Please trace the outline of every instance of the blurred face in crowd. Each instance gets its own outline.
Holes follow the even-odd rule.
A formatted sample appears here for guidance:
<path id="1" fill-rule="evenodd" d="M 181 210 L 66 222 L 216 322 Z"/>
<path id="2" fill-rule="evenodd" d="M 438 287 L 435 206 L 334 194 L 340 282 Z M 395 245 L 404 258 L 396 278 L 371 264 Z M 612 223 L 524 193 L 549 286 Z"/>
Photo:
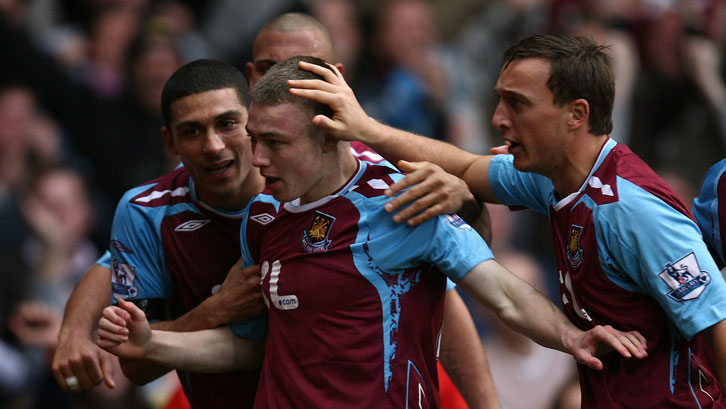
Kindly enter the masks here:
<path id="1" fill-rule="evenodd" d="M 163 128 L 164 138 L 171 153 L 178 155 L 195 182 L 195 191 L 203 202 L 222 209 L 236 210 L 258 192 L 259 186 L 255 183 L 247 183 L 256 176 L 257 171 L 252 168 L 250 140 L 245 128 L 249 112 L 239 99 L 236 90 L 231 87 L 194 94 L 174 101 L 171 105 L 172 117 L 170 129 Z"/>
<path id="2" fill-rule="evenodd" d="M 134 91 L 144 109 L 152 113 L 157 114 L 160 110 L 160 104 L 161 94 L 166 82 L 171 76 L 182 64 L 182 59 L 172 44 L 166 40 L 152 41 L 144 46 L 144 49 L 136 59 L 132 66 L 133 82 Z"/>
<path id="3" fill-rule="evenodd" d="M 60 240 L 71 248 L 80 243 L 89 231 L 92 221 L 92 212 L 85 185 L 80 176 L 73 171 L 66 169 L 58 169 L 45 173 L 25 198 L 23 206 L 26 217 L 34 220 L 44 235 Z"/>

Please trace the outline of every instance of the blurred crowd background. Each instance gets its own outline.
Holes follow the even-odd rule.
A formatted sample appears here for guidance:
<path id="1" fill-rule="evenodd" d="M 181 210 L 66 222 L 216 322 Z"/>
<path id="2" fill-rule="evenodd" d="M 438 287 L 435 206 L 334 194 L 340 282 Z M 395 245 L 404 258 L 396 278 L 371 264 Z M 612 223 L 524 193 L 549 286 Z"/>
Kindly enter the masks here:
<path id="1" fill-rule="evenodd" d="M 75 395 L 63 392 L 55 385 L 49 367 L 66 299 L 81 276 L 107 246 L 114 207 L 124 191 L 170 170 L 178 163 L 165 152 L 161 136 L 160 94 L 165 81 L 181 64 L 199 58 L 216 58 L 244 69 L 255 34 L 268 19 L 283 12 L 300 11 L 316 15 L 330 30 L 347 78 L 366 111 L 383 122 L 482 153 L 502 142 L 489 122 L 497 101 L 493 89 L 503 51 L 522 36 L 550 32 L 587 33 L 610 49 L 616 74 L 616 99 L 613 138 L 630 146 L 676 190 L 689 207 L 707 169 L 726 153 L 726 0 L 263 0 L 0 0 L 0 293 L 0 408 L 157 408 L 167 406 L 173 381 L 163 379 L 141 389 L 124 383 L 119 372 L 116 377 L 119 387 Z M 542 348 L 513 333 L 472 303 L 471 309 L 483 337 L 500 397 L 506 408 L 576 408 L 579 404 L 574 362 L 568 357 Z M 494 251 L 500 262 L 556 299 L 557 282 L 546 216 L 491 206 Z"/>

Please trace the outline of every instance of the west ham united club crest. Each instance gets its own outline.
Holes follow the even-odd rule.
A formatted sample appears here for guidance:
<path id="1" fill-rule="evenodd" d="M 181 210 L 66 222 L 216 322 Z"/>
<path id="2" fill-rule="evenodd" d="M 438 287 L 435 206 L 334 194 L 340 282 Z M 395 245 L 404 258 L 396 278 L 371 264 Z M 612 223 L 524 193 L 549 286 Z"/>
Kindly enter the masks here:
<path id="1" fill-rule="evenodd" d="M 332 241 L 328 239 L 330 229 L 336 218 L 318 211 L 315 214 L 307 230 L 303 231 L 302 245 L 305 250 L 310 253 L 322 252 L 327 250 Z"/>
<path id="2" fill-rule="evenodd" d="M 568 243 L 567 250 L 567 256 L 569 265 L 573 268 L 578 266 L 582 263 L 583 257 L 583 250 L 580 246 L 580 240 L 583 229 L 583 227 L 573 224 L 571 227 Z"/>
<path id="3" fill-rule="evenodd" d="M 706 286 L 711 280 L 709 273 L 705 271 L 701 271 L 694 253 L 693 252 L 672 263 L 667 263 L 663 271 L 659 275 L 672 290 L 668 292 L 668 296 L 677 301 L 684 301 L 697 298 L 704 290 Z"/>

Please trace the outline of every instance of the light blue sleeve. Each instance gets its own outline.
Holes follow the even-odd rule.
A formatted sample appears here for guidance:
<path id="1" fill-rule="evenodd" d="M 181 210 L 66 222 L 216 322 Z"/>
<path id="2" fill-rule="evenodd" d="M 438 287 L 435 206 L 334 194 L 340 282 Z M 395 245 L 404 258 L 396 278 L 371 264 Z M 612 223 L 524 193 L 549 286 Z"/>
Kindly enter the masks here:
<path id="1" fill-rule="evenodd" d="M 711 247 L 720 259 L 721 264 L 726 263 L 723 259 L 722 250 L 722 243 L 720 230 L 719 209 L 718 184 L 722 176 L 726 170 L 726 158 L 712 166 L 707 173 L 702 186 L 699 196 L 694 198 L 692 210 L 694 216 L 701 230 L 704 239 Z"/>
<path id="2" fill-rule="evenodd" d="M 372 258 L 367 263 L 374 263 L 377 268 L 389 273 L 401 273 L 407 269 L 414 268 L 423 262 L 435 265 L 454 282 L 458 282 L 479 263 L 493 258 L 493 254 L 482 238 L 467 224 L 456 215 L 439 216 L 413 228 L 404 223 L 400 224 L 393 222 L 391 215 L 383 209 L 383 204 L 390 199 L 383 196 L 377 198 L 364 200 L 365 205 L 361 215 L 361 225 L 366 226 L 358 233 L 366 237 L 360 237 L 357 243 L 352 247 L 354 254 Z"/>
<path id="3" fill-rule="evenodd" d="M 106 250 L 96 262 L 95 264 L 97 264 L 105 267 L 110 269 L 111 263 L 111 254 L 109 250 Z"/>
<path id="4" fill-rule="evenodd" d="M 689 338 L 726 317 L 726 285 L 702 238 L 697 225 L 690 219 L 657 197 L 626 180 L 618 179 L 618 188 L 620 199 L 616 204 L 599 206 L 596 221 L 601 265 L 617 267 L 605 272 L 617 283 L 617 274 L 626 274 L 640 287 L 630 289 L 644 291 L 656 300 L 683 334 Z"/>
<path id="5" fill-rule="evenodd" d="M 126 193 L 117 207 L 112 228 L 111 239 L 109 251 L 111 256 L 110 262 L 113 298 L 136 299 L 167 298 L 171 297 L 171 288 L 167 270 L 164 261 L 159 227 L 164 214 L 160 208 L 153 208 L 140 206 L 130 203 L 130 199 L 149 187 L 143 186 L 131 190 Z"/>
<path id="6" fill-rule="evenodd" d="M 508 206 L 523 206 L 541 213 L 548 214 L 550 205 L 555 203 L 554 194 L 554 188 L 550 180 L 544 176 L 533 173 L 517 171 L 513 165 L 513 155 L 497 155 L 491 159 L 489 170 L 489 181 L 492 191 L 499 201 Z"/>

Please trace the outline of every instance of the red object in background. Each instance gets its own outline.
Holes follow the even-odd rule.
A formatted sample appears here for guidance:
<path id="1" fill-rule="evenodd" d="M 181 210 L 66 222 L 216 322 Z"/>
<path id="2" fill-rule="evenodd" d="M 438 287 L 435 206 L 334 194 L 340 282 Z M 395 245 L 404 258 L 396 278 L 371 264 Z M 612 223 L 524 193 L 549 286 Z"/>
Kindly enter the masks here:
<path id="1" fill-rule="evenodd" d="M 437 364 L 439 381 L 439 386 L 442 409 L 468 409 L 468 406 L 456 387 L 446 373 L 441 365 L 439 360 Z"/>
<path id="2" fill-rule="evenodd" d="M 184 393 L 183 389 L 180 383 L 174 393 L 166 404 L 163 409 L 190 409 L 190 405 Z"/>

